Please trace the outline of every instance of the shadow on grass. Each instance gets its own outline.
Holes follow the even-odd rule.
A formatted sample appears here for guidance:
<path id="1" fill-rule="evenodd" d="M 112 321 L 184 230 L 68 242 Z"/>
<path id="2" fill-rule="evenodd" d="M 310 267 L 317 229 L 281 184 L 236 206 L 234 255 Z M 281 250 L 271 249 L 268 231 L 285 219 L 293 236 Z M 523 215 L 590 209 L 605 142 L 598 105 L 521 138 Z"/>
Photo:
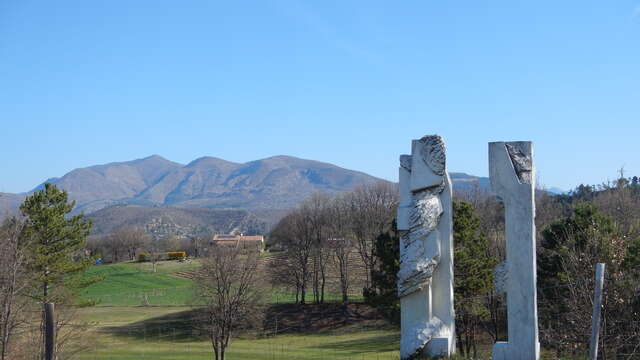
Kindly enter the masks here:
<path id="1" fill-rule="evenodd" d="M 197 309 L 193 309 L 151 318 L 121 326 L 113 326 L 104 328 L 102 331 L 119 337 L 125 337 L 143 340 L 176 341 L 186 341 L 203 340 L 207 338 L 193 326 L 193 320 L 197 313 Z"/>
<path id="2" fill-rule="evenodd" d="M 355 355 L 370 352 L 384 352 L 397 351 L 399 348 L 399 343 L 400 339 L 398 334 L 390 334 L 388 335 L 383 335 L 361 339 L 348 340 L 323 344 L 314 347 L 316 348 L 326 350 L 338 351 L 352 355 Z"/>
<path id="3" fill-rule="evenodd" d="M 256 335 L 297 334 L 325 334 L 329 337 L 334 331 L 345 332 L 352 332 L 356 330 L 367 330 L 388 328 L 387 324 L 374 309 L 363 303 L 353 303 L 346 305 L 339 303 L 326 303 L 324 304 L 279 304 L 268 306 L 265 310 L 265 316 L 264 321 L 257 333 L 249 329 L 240 330 L 238 335 L 251 337 Z M 197 327 L 200 309 L 191 309 L 183 311 L 162 315 L 123 325 L 102 328 L 103 332 L 119 337 L 142 340 L 167 341 L 193 341 L 204 340 L 208 338 Z M 336 350 L 342 347 L 360 353 L 375 344 L 377 351 L 390 351 L 397 348 L 398 336 L 391 335 L 378 337 L 337 342 L 325 346 Z"/>

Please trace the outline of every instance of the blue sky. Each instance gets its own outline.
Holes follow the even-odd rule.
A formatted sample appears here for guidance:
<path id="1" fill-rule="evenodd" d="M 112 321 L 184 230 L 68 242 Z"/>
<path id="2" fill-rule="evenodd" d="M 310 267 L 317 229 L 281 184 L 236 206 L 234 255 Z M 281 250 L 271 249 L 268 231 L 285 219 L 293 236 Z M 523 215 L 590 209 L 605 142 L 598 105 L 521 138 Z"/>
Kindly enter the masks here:
<path id="1" fill-rule="evenodd" d="M 0 2 L 0 192 L 27 191 L 48 177 L 59 176 L 77 167 L 141 158 L 155 153 L 183 164 L 203 155 L 241 162 L 282 154 L 325 161 L 396 181 L 398 155 L 409 151 L 410 140 L 431 133 L 441 134 L 447 143 L 449 170 L 487 175 L 487 141 L 533 140 L 541 183 L 568 189 L 580 183 L 597 183 L 613 178 L 623 165 L 628 175 L 640 175 L 640 0 L 432 1 L 268 1 L 52 1 L 6 0 Z"/>

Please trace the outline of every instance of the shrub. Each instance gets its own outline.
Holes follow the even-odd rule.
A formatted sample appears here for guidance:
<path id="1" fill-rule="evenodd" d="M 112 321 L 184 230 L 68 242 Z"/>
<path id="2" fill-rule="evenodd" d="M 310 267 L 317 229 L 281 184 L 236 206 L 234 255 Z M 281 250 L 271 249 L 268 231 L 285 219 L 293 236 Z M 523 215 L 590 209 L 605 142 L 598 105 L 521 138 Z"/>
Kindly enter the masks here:
<path id="1" fill-rule="evenodd" d="M 187 256 L 186 252 L 182 251 L 178 251 L 180 252 L 168 252 L 167 255 L 168 259 L 171 260 L 178 260 L 185 259 Z"/>
<path id="2" fill-rule="evenodd" d="M 139 253 L 137 257 L 137 261 L 139 262 L 143 262 L 150 261 L 151 259 L 151 255 L 146 253 Z"/>

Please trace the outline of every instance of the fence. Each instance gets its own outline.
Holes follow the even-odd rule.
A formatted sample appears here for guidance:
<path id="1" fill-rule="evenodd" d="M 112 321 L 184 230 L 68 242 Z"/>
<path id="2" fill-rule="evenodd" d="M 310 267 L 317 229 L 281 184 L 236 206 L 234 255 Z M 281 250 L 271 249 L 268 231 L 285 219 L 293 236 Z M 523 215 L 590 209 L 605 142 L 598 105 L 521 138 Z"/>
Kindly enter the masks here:
<path id="1" fill-rule="evenodd" d="M 74 331 L 82 333 L 85 341 L 79 344 L 70 344 L 59 353 L 59 359 L 159 359 L 212 359 L 212 348 L 205 335 L 192 328 L 161 319 L 132 323 L 126 321 L 112 322 L 107 326 L 81 323 L 67 324 L 65 331 Z M 393 329 L 381 330 L 368 327 L 356 327 L 346 333 L 292 334 L 293 327 L 277 329 L 265 329 L 259 332 L 242 335 L 232 340 L 227 353 L 227 359 L 254 359 L 258 360 L 279 359 L 365 359 L 394 360 L 399 359 L 397 352 L 399 341 L 398 331 Z M 129 309 L 130 316 L 135 317 L 138 309 Z M 35 327 L 23 333 L 27 334 L 31 331 L 38 331 Z"/>
<path id="2" fill-rule="evenodd" d="M 398 359 L 399 330 L 374 321 L 376 316 L 333 303 L 320 306 L 310 305 L 295 310 L 291 294 L 276 294 L 261 330 L 232 340 L 227 359 Z M 100 306 L 87 309 L 77 309 L 88 322 L 69 324 L 70 328 L 78 329 L 86 341 L 85 348 L 74 358 L 83 359 L 136 359 L 143 358 L 166 359 L 200 359 L 211 358 L 211 346 L 204 335 L 191 327 L 189 314 L 200 305 L 192 303 L 169 305 L 153 301 L 174 290 L 187 291 L 189 287 L 169 289 L 159 289 L 152 292 L 112 294 L 108 296 L 128 297 L 139 302 L 132 306 Z M 538 310 L 543 359 L 586 359 L 590 335 L 593 287 L 593 278 L 539 288 Z M 622 312 L 630 306 L 622 307 L 617 301 L 627 304 L 640 301 L 631 293 L 620 293 L 620 284 L 632 279 L 626 276 L 614 278 L 608 276 L 604 288 L 604 305 L 600 344 L 601 354 L 599 359 L 640 359 L 640 315 L 636 312 Z M 488 315 L 479 318 L 475 342 L 479 359 L 489 359 L 493 342 L 506 340 L 506 308 L 503 294 L 455 299 L 459 317 L 467 304 L 482 303 L 488 310 Z M 571 310 L 544 297 L 551 291 L 568 294 Z M 464 324 L 458 319 L 458 329 L 462 329 Z M 27 334 L 36 329 L 25 329 L 22 334 Z M 315 333 L 310 330 L 318 328 L 322 333 Z M 323 321 L 331 324 L 321 327 Z"/>

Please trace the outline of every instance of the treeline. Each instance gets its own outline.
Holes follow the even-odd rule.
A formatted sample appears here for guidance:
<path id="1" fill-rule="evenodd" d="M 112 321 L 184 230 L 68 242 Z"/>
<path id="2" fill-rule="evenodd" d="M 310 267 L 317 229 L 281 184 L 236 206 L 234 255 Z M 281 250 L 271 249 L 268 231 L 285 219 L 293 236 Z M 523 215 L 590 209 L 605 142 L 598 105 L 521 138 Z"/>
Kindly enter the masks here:
<path id="1" fill-rule="evenodd" d="M 140 253 L 153 254 L 168 252 L 183 251 L 188 253 L 191 257 L 198 257 L 203 256 L 211 236 L 205 235 L 183 237 L 175 235 L 170 235 L 159 238 L 152 236 L 142 228 L 133 226 L 125 226 L 114 229 L 110 234 L 95 236 L 97 235 L 89 236 L 87 239 L 86 249 L 94 256 L 99 258 L 106 263 L 115 263 L 125 261 L 135 261 Z"/>
<path id="2" fill-rule="evenodd" d="M 600 350 L 603 358 L 640 358 L 640 183 L 637 178 L 621 177 L 615 181 L 594 186 L 581 185 L 568 194 L 554 195 L 539 189 L 536 196 L 537 259 L 538 265 L 538 305 L 540 340 L 544 349 L 555 353 L 557 357 L 577 357 L 586 355 L 590 333 L 595 264 L 601 262 L 607 265 Z M 352 193 L 333 197 L 318 194 L 301 205 L 280 221 L 270 235 L 271 247 L 282 247 L 287 256 L 277 257 L 269 267 L 272 282 L 286 286 L 295 291 L 297 302 L 323 302 L 326 289 L 327 264 L 332 264 L 339 275 L 343 302 L 347 302 L 353 285 L 350 274 L 358 270 L 355 264 L 363 265 L 364 286 L 360 289 L 367 302 L 377 307 L 391 320 L 399 320 L 399 307 L 396 291 L 396 276 L 399 266 L 399 241 L 393 221 L 397 204 L 396 189 L 391 185 L 377 184 L 363 187 Z M 459 351 L 464 356 L 477 358 L 480 351 L 488 349 L 494 342 L 507 340 L 506 296 L 495 291 L 493 273 L 495 266 L 506 259 L 504 205 L 492 194 L 477 187 L 455 194 L 454 217 L 456 323 Z"/>
<path id="3" fill-rule="evenodd" d="M 603 359 L 626 358 L 640 358 L 640 243 L 640 184 L 637 177 L 625 178 L 622 173 L 617 180 L 597 185 L 581 185 L 567 194 L 554 195 L 542 190 L 536 192 L 536 204 L 538 305 L 540 340 L 543 348 L 554 352 L 557 357 L 584 357 L 588 351 L 594 288 L 595 264 L 606 263 L 606 273 L 603 304 L 603 319 L 600 340 L 600 351 Z M 502 203 L 492 194 L 475 189 L 469 192 L 456 194 L 457 199 L 468 203 L 472 210 L 461 211 L 460 203 L 454 209 L 454 226 L 457 329 L 460 351 L 472 357 L 478 350 L 478 343 L 487 336 L 492 342 L 506 340 L 507 321 L 505 295 L 494 292 L 492 267 L 505 259 L 504 209 Z M 469 258 L 469 246 L 475 247 Z"/>
<path id="4" fill-rule="evenodd" d="M 375 255 L 375 241 L 378 235 L 388 230 L 394 217 L 398 201 L 397 188 L 392 184 L 385 181 L 361 186 L 352 192 L 332 197 L 324 194 L 316 194 L 293 210 L 280 221 L 270 233 L 269 242 L 270 249 L 283 249 L 287 255 L 274 258 L 269 267 L 272 283 L 292 289 L 296 295 L 296 302 L 304 303 L 309 301 L 309 293 L 315 303 L 324 303 L 327 286 L 327 278 L 330 272 L 338 274 L 340 291 L 344 302 L 348 301 L 349 295 L 353 289 L 352 278 L 355 271 L 364 278 L 364 290 L 369 291 L 373 286 L 371 278 L 372 270 L 378 268 L 378 259 Z M 362 267 L 357 269 L 356 264 Z"/>

